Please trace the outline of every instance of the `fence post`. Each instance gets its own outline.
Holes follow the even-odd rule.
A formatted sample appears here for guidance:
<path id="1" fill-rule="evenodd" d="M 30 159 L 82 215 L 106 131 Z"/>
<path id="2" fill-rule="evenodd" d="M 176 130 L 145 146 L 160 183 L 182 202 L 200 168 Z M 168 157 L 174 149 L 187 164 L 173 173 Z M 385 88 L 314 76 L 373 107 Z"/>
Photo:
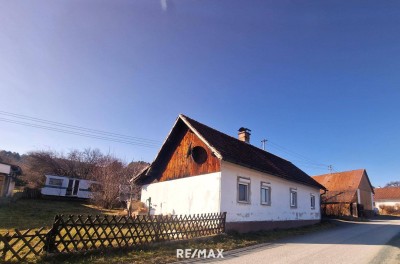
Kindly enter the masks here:
<path id="1" fill-rule="evenodd" d="M 156 222 L 155 225 L 155 238 L 156 242 L 160 242 L 161 241 L 160 237 L 161 231 L 161 226 L 160 219 L 163 216 L 159 215 L 155 215 L 154 218 Z"/>
<path id="2" fill-rule="evenodd" d="M 54 253 L 57 249 L 55 242 L 58 231 L 59 221 L 60 216 L 56 215 L 54 219 L 54 222 L 51 229 L 50 230 L 47 234 L 46 237 L 46 243 L 44 248 L 47 253 Z"/>
<path id="3" fill-rule="evenodd" d="M 226 216 L 227 212 L 223 212 L 222 227 L 222 233 L 225 233 Z"/>

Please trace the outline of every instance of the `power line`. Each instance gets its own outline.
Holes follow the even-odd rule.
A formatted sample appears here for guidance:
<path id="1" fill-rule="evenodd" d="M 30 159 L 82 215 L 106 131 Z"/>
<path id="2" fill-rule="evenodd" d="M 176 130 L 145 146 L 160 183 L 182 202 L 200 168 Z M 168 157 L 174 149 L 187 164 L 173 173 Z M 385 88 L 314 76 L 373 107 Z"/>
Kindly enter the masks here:
<path id="1" fill-rule="evenodd" d="M 331 173 L 333 172 L 331 171 L 337 172 L 333 167 L 332 165 L 328 164 L 321 163 L 314 161 L 307 157 L 303 155 L 288 149 L 282 146 L 270 141 L 268 141 L 270 145 L 270 146 L 274 147 L 287 154 L 298 158 L 299 160 L 295 161 L 291 160 L 294 162 L 303 164 L 302 167 L 306 167 L 319 170 L 327 170 Z"/>
<path id="2" fill-rule="evenodd" d="M 80 126 L 72 125 L 64 123 L 52 121 L 44 119 L 18 114 L 13 113 L 0 110 L 0 115 L 3 115 L 12 117 L 22 119 L 39 123 L 41 123 L 58 127 L 61 127 L 69 129 L 81 131 L 88 132 L 95 134 L 117 138 L 132 140 L 145 143 L 149 143 L 154 144 L 152 143 L 160 144 L 161 142 L 156 140 L 148 139 L 137 137 L 129 136 L 121 134 L 99 130 L 88 128 L 87 128 Z"/>
<path id="3" fill-rule="evenodd" d="M 76 135 L 91 138 L 98 139 L 115 142 L 146 147 L 153 148 L 157 147 L 157 145 L 156 144 L 140 142 L 133 141 L 114 138 L 103 136 L 96 135 L 80 132 L 62 129 L 54 127 L 45 126 L 37 124 L 29 123 L 21 121 L 14 120 L 2 118 L 0 118 L 0 121 L 5 122 L 32 127 L 38 128 L 46 130 L 54 131 L 63 133 L 68 134 Z"/>
<path id="4" fill-rule="evenodd" d="M 317 162 L 314 161 L 303 155 L 288 149 L 284 147 L 273 142 L 269 141 L 269 143 L 271 146 L 281 150 L 282 151 L 290 155 L 295 156 L 300 159 L 304 161 L 302 162 L 307 162 L 307 163 L 323 167 L 328 167 L 329 165 L 330 164 L 325 164 Z"/>
<path id="5" fill-rule="evenodd" d="M 155 148 L 159 146 L 161 142 L 156 140 L 148 139 L 137 137 L 129 136 L 121 134 L 99 130 L 53 121 L 4 111 L 0 111 L 0 115 L 26 120 L 42 124 L 31 123 L 12 119 L 2 118 L 0 116 L 0 121 L 42 129 L 52 131 L 68 134 L 97 139 L 132 145 L 142 146 L 144 147 Z M 312 167 L 316 169 L 328 169 L 330 172 L 335 171 L 331 165 L 316 162 L 303 155 L 288 149 L 282 146 L 268 140 L 270 146 L 288 154 L 296 157 L 300 159 L 297 162 L 305 164 L 304 167 Z M 265 150 L 267 139 L 262 140 L 262 148 Z"/>

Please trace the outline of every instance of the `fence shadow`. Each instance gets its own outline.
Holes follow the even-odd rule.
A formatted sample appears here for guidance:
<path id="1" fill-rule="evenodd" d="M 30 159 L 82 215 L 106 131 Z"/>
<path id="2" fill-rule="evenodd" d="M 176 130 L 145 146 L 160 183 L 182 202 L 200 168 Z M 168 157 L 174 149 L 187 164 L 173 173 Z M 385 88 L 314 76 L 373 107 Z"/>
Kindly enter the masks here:
<path id="1" fill-rule="evenodd" d="M 178 216 L 143 216 L 129 217 L 125 216 L 121 217 L 111 216 L 92 216 L 84 217 L 80 215 L 76 216 L 71 215 L 67 217 L 60 215 L 55 217 L 54 224 L 50 230 L 39 229 L 35 230 L 30 229 L 24 232 L 20 232 L 17 228 L 14 233 L 8 233 L 0 236 L 0 255 L 3 261 L 9 261 L 14 260 L 23 261 L 31 258 L 49 253 L 53 254 L 82 252 L 101 249 L 120 248 L 126 248 L 145 245 L 157 242 L 181 240 L 220 234 L 225 231 L 225 225 L 226 213 L 211 213 L 207 214 L 188 215 Z"/>

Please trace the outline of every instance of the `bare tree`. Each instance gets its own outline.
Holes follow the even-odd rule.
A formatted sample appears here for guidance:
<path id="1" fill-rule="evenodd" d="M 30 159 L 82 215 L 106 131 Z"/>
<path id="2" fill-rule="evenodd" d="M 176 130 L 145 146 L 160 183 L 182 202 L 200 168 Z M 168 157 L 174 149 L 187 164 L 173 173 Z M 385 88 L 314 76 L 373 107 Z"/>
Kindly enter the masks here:
<path id="1" fill-rule="evenodd" d="M 134 209 L 133 202 L 135 200 L 139 200 L 140 198 L 140 194 L 141 190 L 140 186 L 136 185 L 130 180 L 139 173 L 145 168 L 149 165 L 149 163 L 142 161 L 138 161 L 140 162 L 133 162 L 129 163 L 127 167 L 126 166 L 127 173 L 125 174 L 130 176 L 124 180 L 128 182 L 127 186 L 129 186 L 129 193 L 126 202 L 128 212 L 128 216 L 131 216 Z"/>
<path id="2" fill-rule="evenodd" d="M 400 187 L 400 181 L 392 181 L 388 183 L 384 186 L 387 187 Z"/>
<path id="3" fill-rule="evenodd" d="M 95 204 L 100 205 L 106 208 L 112 208 L 116 206 L 120 203 L 119 198 L 119 187 L 124 177 L 124 164 L 119 160 L 114 157 L 108 155 L 103 157 L 94 171 L 92 179 L 98 182 L 100 184 L 95 186 L 93 196 L 93 200 Z"/>
<path id="4" fill-rule="evenodd" d="M 62 175 L 66 172 L 63 170 L 58 157 L 57 158 L 57 153 L 49 151 L 38 151 L 34 152 L 29 152 L 24 167 L 25 180 L 29 187 L 36 188 L 40 187 L 43 185 L 45 177 L 43 175 L 48 174 Z"/>
<path id="5" fill-rule="evenodd" d="M 93 174 L 98 164 L 103 158 L 103 154 L 97 149 L 93 150 L 89 148 L 82 151 L 76 150 L 72 150 L 66 155 L 52 151 L 37 151 L 28 153 L 27 157 L 23 165 L 22 165 L 26 181 L 29 187 L 37 188 L 42 186 L 45 178 L 44 175 L 49 174 L 53 175 L 66 176 L 84 179 L 88 179 L 93 177 Z"/>
<path id="6" fill-rule="evenodd" d="M 127 178 L 125 180 L 131 187 L 131 198 L 138 199 L 140 198 L 140 186 L 138 186 L 135 184 L 131 182 L 132 177 L 136 176 L 139 173 L 145 168 L 150 165 L 149 164 L 149 163 L 142 161 L 138 161 L 136 162 L 130 162 L 126 168 L 126 174 L 125 174 Z"/>
<path id="7" fill-rule="evenodd" d="M 130 179 L 149 164 L 142 161 L 126 163 L 115 157 L 109 154 L 107 155 L 102 154 L 98 149 L 93 149 L 87 148 L 82 151 L 78 150 L 72 150 L 65 154 L 52 151 L 33 151 L 24 156 L 24 161 L 21 166 L 27 186 L 31 188 L 39 188 L 44 185 L 45 175 L 52 175 L 65 176 L 96 181 L 98 184 L 94 186 L 93 199 L 92 201 L 96 204 L 104 207 L 111 208 L 120 204 L 120 196 L 121 186 L 128 187 L 128 195 L 130 199 L 138 199 L 140 192 L 140 187 L 130 184 Z M 13 157 L 15 153 L 4 153 L 0 152 L 0 158 L 5 159 L 12 154 Z"/>

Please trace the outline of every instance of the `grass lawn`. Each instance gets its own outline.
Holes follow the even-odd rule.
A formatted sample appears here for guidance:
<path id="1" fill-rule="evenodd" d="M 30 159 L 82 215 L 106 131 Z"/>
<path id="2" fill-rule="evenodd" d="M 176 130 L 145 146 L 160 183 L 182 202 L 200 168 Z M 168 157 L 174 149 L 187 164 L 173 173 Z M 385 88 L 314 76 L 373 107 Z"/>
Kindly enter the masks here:
<path id="1" fill-rule="evenodd" d="M 77 214 L 86 215 L 90 214 L 93 215 L 112 215 L 121 214 L 123 210 L 108 210 L 96 207 L 82 201 L 60 201 L 40 199 L 21 199 L 14 202 L 0 205 L 0 234 L 5 233 L 16 228 L 22 230 L 33 228 L 47 227 L 50 228 L 56 214 L 72 215 L 79 215 Z"/>

